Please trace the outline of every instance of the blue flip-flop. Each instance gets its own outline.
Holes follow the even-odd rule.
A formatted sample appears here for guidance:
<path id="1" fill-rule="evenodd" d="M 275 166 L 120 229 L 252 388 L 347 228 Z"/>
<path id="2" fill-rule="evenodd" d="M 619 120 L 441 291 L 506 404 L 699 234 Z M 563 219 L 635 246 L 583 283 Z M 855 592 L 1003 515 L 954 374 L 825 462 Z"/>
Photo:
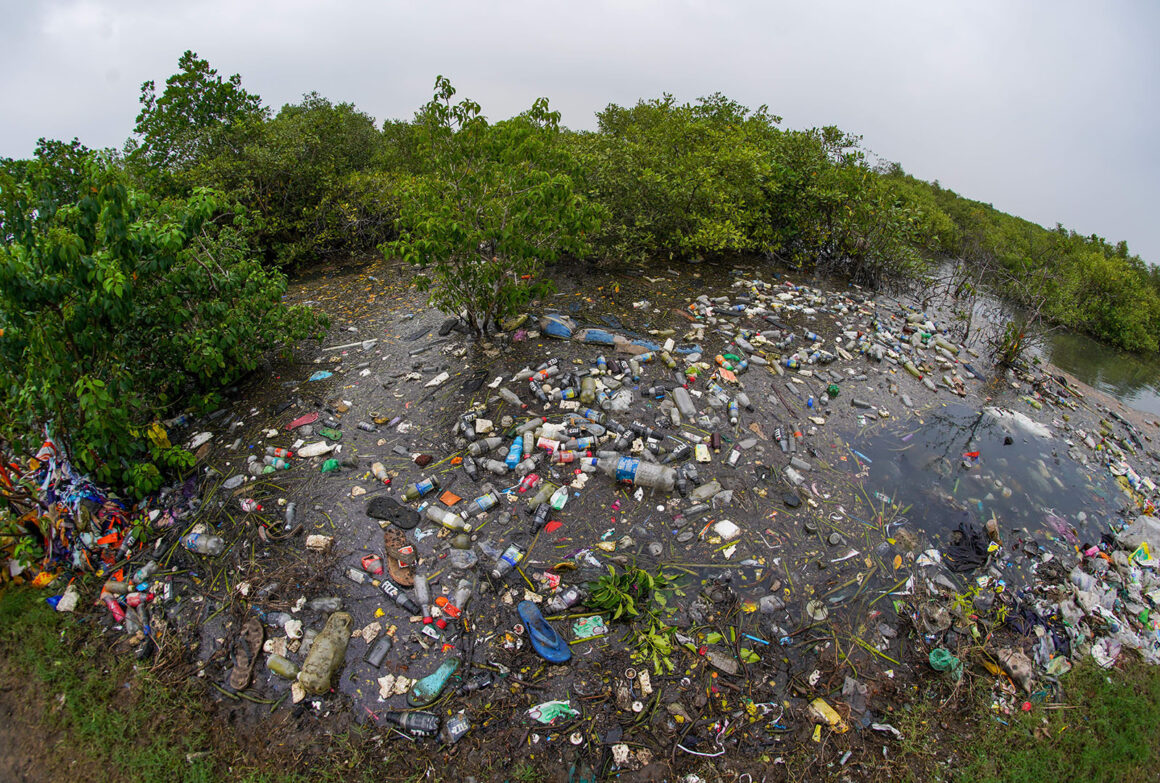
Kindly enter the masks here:
<path id="1" fill-rule="evenodd" d="M 565 640 L 548 624 L 537 605 L 529 601 L 521 601 L 517 606 L 517 612 L 524 624 L 534 649 L 541 657 L 552 663 L 565 663 L 572 657 L 571 649 Z"/>

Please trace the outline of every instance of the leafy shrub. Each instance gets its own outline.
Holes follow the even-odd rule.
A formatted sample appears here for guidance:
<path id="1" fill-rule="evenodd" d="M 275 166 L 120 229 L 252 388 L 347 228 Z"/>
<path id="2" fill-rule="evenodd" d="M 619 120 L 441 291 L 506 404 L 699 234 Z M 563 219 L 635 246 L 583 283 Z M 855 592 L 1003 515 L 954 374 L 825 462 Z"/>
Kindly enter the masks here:
<path id="1" fill-rule="evenodd" d="M 0 250 L 0 382 L 7 403 L 0 421 L 0 436 L 19 449 L 39 445 L 42 427 L 62 441 L 78 467 L 98 480 L 146 493 L 160 486 L 164 472 L 189 466 L 191 457 L 148 425 L 179 401 L 210 392 L 257 367 L 265 351 L 317 332 L 321 322 L 311 310 L 284 306 L 285 277 L 258 264 L 237 227 L 242 222 L 214 190 L 199 189 L 189 198 L 160 202 L 125 184 L 124 175 L 108 163 L 91 157 L 85 166 L 80 198 L 51 212 L 40 205 L 55 202 L 59 179 L 49 159 L 0 168 L 0 227 L 5 241 Z"/>

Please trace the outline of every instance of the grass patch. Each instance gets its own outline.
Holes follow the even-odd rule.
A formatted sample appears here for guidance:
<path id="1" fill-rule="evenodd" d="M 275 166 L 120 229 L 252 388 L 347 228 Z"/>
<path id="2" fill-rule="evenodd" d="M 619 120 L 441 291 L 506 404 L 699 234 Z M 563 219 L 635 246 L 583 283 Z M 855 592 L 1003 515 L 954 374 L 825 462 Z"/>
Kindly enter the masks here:
<path id="1" fill-rule="evenodd" d="M 962 783 L 1035 783 L 1070 780 L 1106 783 L 1129 783 L 1160 780 L 1160 750 L 1155 739 L 1160 720 L 1160 669 L 1134 660 L 1113 672 L 1102 671 L 1088 659 L 1063 679 L 1068 708 L 1051 710 L 1039 708 L 1009 718 L 1010 726 L 1004 726 L 988 715 L 981 716 L 977 740 L 964 750 L 968 762 L 957 776 Z"/>
<path id="2" fill-rule="evenodd" d="M 330 737 L 322 754 L 304 763 L 295 748 L 288 747 L 284 756 L 258 760 L 248 758 L 233 733 L 259 729 L 225 726 L 197 683 L 165 684 L 131 656 L 117 656 L 108 649 L 109 642 L 91 616 L 56 613 L 43 601 L 47 593 L 26 588 L 11 588 L 0 595 L 0 662 L 7 678 L 20 681 L 24 698 L 44 702 L 43 728 L 59 733 L 58 741 L 71 757 L 84 760 L 84 769 L 69 777 L 77 780 L 198 783 L 228 779 L 245 783 L 272 782 L 350 783 L 401 778 L 383 775 L 384 751 L 375 752 L 365 736 L 354 731 Z M 44 748 L 44 755 L 49 758 L 60 749 Z"/>
<path id="3" fill-rule="evenodd" d="M 211 761 L 204 759 L 187 762 L 186 754 L 206 749 L 209 739 L 206 718 L 200 700 L 156 682 L 147 672 L 134 671 L 132 659 L 115 659 L 98 644 L 88 644 L 96 631 L 76 617 L 55 612 L 43 601 L 45 593 L 28 589 L 9 589 L 0 598 L 0 647 L 9 666 L 35 682 L 46 700 L 56 707 L 47 713 L 53 728 L 63 731 L 74 751 L 97 769 L 115 770 L 109 779 L 213 781 Z"/>

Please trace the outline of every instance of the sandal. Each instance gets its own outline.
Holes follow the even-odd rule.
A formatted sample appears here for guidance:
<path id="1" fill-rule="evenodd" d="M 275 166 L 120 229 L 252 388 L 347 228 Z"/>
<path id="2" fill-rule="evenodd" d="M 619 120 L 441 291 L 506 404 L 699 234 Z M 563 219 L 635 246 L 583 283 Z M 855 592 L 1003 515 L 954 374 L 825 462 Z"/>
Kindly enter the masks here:
<path id="1" fill-rule="evenodd" d="M 410 530 L 417 526 L 420 520 L 419 514 L 412 509 L 402 505 L 393 498 L 385 495 L 378 495 L 370 500 L 366 509 L 367 515 L 374 519 L 388 521 L 402 530 Z"/>
<path id="2" fill-rule="evenodd" d="M 404 533 L 393 527 L 389 527 L 384 530 L 384 540 L 385 558 L 389 574 L 392 580 L 401 587 L 411 587 L 414 583 L 414 578 L 416 557 L 414 547 L 407 541 Z"/>
<path id="3" fill-rule="evenodd" d="M 250 683 L 264 640 L 264 629 L 259 619 L 252 615 L 243 626 L 234 644 L 233 666 L 228 679 L 229 686 L 236 691 L 244 690 Z"/>

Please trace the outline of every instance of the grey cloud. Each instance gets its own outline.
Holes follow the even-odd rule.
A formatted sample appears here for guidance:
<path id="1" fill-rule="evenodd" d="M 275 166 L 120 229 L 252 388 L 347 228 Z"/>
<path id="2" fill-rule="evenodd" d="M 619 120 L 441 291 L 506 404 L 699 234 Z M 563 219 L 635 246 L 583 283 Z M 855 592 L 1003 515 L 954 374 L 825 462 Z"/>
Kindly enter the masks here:
<path id="1" fill-rule="evenodd" d="M 444 73 L 493 118 L 509 116 L 546 94 L 571 128 L 594 128 L 594 114 L 610 102 L 630 103 L 668 91 L 685 101 L 719 90 L 750 106 L 766 103 L 790 128 L 831 123 L 863 136 L 867 148 L 916 174 L 1049 226 L 1059 221 L 1079 231 L 1126 241 L 1148 260 L 1160 262 L 1160 223 L 1151 216 L 1160 199 L 1160 153 L 1152 139 L 1160 118 L 1154 84 L 1160 73 L 1160 52 L 1152 40 L 1160 18 L 1160 6 L 1147 2 L 1098 5 L 1060 1 L 947 3 L 842 1 L 796 2 L 595 0 L 591 2 L 305 2 L 127 2 L 61 0 L 47 3 L 4 2 L 0 46 L 0 86 L 10 109 L 0 132 L 0 155 L 28 156 L 38 136 L 80 139 L 91 146 L 119 146 L 132 131 L 140 82 L 170 76 L 182 51 L 191 47 L 225 74 L 242 73 L 244 84 L 276 109 L 313 89 L 335 101 L 350 101 L 377 118 L 408 118 L 429 96 L 435 74 Z"/>

